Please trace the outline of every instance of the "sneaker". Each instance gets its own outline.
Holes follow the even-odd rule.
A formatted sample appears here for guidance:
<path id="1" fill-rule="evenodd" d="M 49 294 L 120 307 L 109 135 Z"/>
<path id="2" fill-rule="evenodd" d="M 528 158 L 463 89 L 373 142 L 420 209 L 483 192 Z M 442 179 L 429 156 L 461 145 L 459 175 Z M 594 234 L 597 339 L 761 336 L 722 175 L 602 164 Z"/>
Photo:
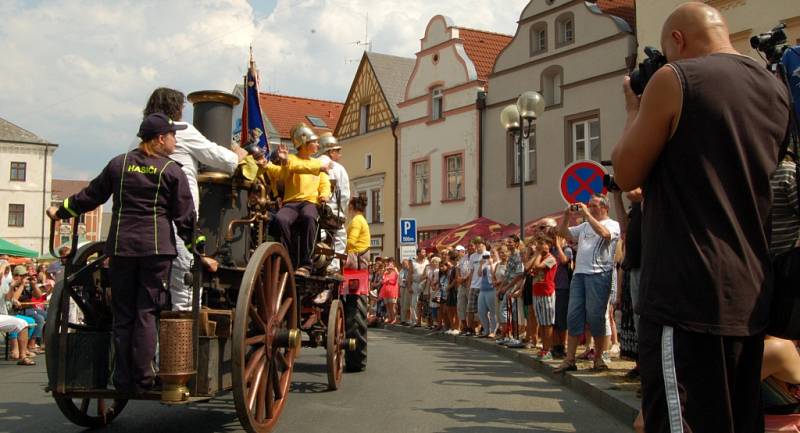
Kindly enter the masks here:
<path id="1" fill-rule="evenodd" d="M 620 345 L 615 343 L 615 344 L 612 345 L 609 351 L 608 351 L 611 356 L 615 357 L 619 356 L 620 352 Z"/>
<path id="2" fill-rule="evenodd" d="M 538 358 L 541 361 L 551 361 L 554 359 L 552 353 L 550 352 L 546 352 Z"/>
<path id="3" fill-rule="evenodd" d="M 496 344 L 501 345 L 505 345 L 509 342 L 509 338 L 505 337 L 506 338 L 500 338 L 495 340 Z"/>
<path id="4" fill-rule="evenodd" d="M 524 344 L 519 340 L 518 339 L 510 338 L 506 344 L 505 345 L 506 347 L 511 348 L 523 348 Z"/>

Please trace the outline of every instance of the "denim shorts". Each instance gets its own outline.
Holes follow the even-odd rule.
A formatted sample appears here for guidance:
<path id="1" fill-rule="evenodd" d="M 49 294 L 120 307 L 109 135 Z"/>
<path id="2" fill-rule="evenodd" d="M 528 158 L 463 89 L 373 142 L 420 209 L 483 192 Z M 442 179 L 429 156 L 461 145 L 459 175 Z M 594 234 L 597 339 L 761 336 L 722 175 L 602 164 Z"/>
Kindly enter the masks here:
<path id="1" fill-rule="evenodd" d="M 574 336 L 579 336 L 583 334 L 587 322 L 593 336 L 606 336 L 611 334 L 610 324 L 607 313 L 611 289 L 611 271 L 593 274 L 574 274 L 570 287 L 567 322 L 569 335 Z"/>

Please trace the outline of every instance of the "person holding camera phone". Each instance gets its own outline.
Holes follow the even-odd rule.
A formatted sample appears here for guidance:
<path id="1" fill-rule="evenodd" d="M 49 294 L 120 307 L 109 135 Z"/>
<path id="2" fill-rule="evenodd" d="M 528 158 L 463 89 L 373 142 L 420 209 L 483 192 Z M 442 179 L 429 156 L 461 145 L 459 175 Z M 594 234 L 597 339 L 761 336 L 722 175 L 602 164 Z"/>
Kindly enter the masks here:
<path id="1" fill-rule="evenodd" d="M 643 189 L 641 277 L 639 306 L 639 355 L 644 423 L 647 433 L 674 431 L 711 432 L 757 432 L 765 429 L 760 400 L 760 371 L 772 289 L 767 223 L 771 203 L 770 176 L 777 168 L 779 152 L 788 136 L 790 109 L 787 88 L 759 63 L 737 52 L 730 41 L 728 26 L 718 10 L 701 2 L 683 3 L 668 16 L 662 30 L 661 45 L 669 63 L 654 72 L 641 97 L 631 89 L 629 77 L 623 81 L 627 119 L 623 135 L 612 151 L 615 181 L 624 190 Z"/>
<path id="2" fill-rule="evenodd" d="M 609 206 L 606 196 L 596 195 L 587 204 L 578 203 L 568 206 L 557 229 L 557 234 L 568 240 L 577 240 L 576 264 L 570 285 L 567 320 L 568 333 L 566 358 L 554 372 L 558 373 L 577 370 L 575 356 L 579 338 L 584 333 L 587 322 L 595 344 L 594 370 L 607 370 L 609 366 L 604 354 L 609 345 L 611 330 L 607 315 L 607 310 L 611 292 L 614 250 L 621 231 L 618 222 L 608 217 Z M 568 226 L 571 213 L 579 213 L 584 220 L 582 224 L 572 227 Z"/>

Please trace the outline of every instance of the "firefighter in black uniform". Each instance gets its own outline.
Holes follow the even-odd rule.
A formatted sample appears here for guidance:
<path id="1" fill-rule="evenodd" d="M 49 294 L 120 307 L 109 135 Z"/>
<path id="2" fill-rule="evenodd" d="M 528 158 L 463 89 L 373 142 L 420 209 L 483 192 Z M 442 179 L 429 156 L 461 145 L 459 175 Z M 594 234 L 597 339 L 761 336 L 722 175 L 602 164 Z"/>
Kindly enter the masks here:
<path id="1" fill-rule="evenodd" d="M 187 179 L 179 164 L 168 158 L 176 146 L 175 131 L 187 127 L 173 123 L 164 113 L 154 113 L 144 119 L 137 134 L 142 140 L 138 148 L 113 158 L 96 178 L 80 192 L 66 199 L 60 207 L 47 209 L 47 214 L 52 220 L 76 217 L 97 207 L 113 195 L 113 208 L 110 231 L 105 246 L 105 254 L 110 257 L 110 277 L 112 290 L 113 332 L 116 358 L 113 379 L 116 389 L 127 392 L 140 392 L 152 387 L 155 374 L 152 367 L 157 341 L 156 323 L 158 312 L 168 301 L 170 264 L 176 253 L 176 234 L 173 230 L 173 222 L 177 230 L 177 235 L 187 242 L 191 241 L 195 214 L 193 202 Z"/>

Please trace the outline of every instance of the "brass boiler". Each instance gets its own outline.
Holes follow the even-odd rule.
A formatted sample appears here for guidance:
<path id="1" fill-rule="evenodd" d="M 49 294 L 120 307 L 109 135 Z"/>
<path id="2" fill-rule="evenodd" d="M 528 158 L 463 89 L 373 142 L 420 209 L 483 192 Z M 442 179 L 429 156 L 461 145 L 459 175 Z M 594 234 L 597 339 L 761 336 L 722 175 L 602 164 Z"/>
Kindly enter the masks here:
<path id="1" fill-rule="evenodd" d="M 187 384 L 196 372 L 193 363 L 193 343 L 192 332 L 193 320 L 189 312 L 162 312 L 159 327 L 160 352 L 159 357 L 159 375 L 162 380 L 162 386 L 161 401 L 165 403 L 178 403 L 188 401 L 190 394 Z"/>
<path id="2" fill-rule="evenodd" d="M 198 177 L 199 198 L 200 202 L 198 220 L 198 228 L 206 238 L 205 254 L 214 258 L 223 266 L 245 268 L 249 259 L 251 244 L 251 231 L 248 224 L 230 224 L 234 221 L 241 221 L 249 218 L 248 205 L 248 191 L 232 179 L 230 175 L 213 171 L 205 167 L 201 167 Z M 239 103 L 239 99 L 231 93 L 217 91 L 199 91 L 189 94 L 187 98 L 194 106 L 193 125 L 210 140 L 227 148 L 231 148 L 233 107 Z M 226 236 L 230 225 L 230 236 Z"/>

